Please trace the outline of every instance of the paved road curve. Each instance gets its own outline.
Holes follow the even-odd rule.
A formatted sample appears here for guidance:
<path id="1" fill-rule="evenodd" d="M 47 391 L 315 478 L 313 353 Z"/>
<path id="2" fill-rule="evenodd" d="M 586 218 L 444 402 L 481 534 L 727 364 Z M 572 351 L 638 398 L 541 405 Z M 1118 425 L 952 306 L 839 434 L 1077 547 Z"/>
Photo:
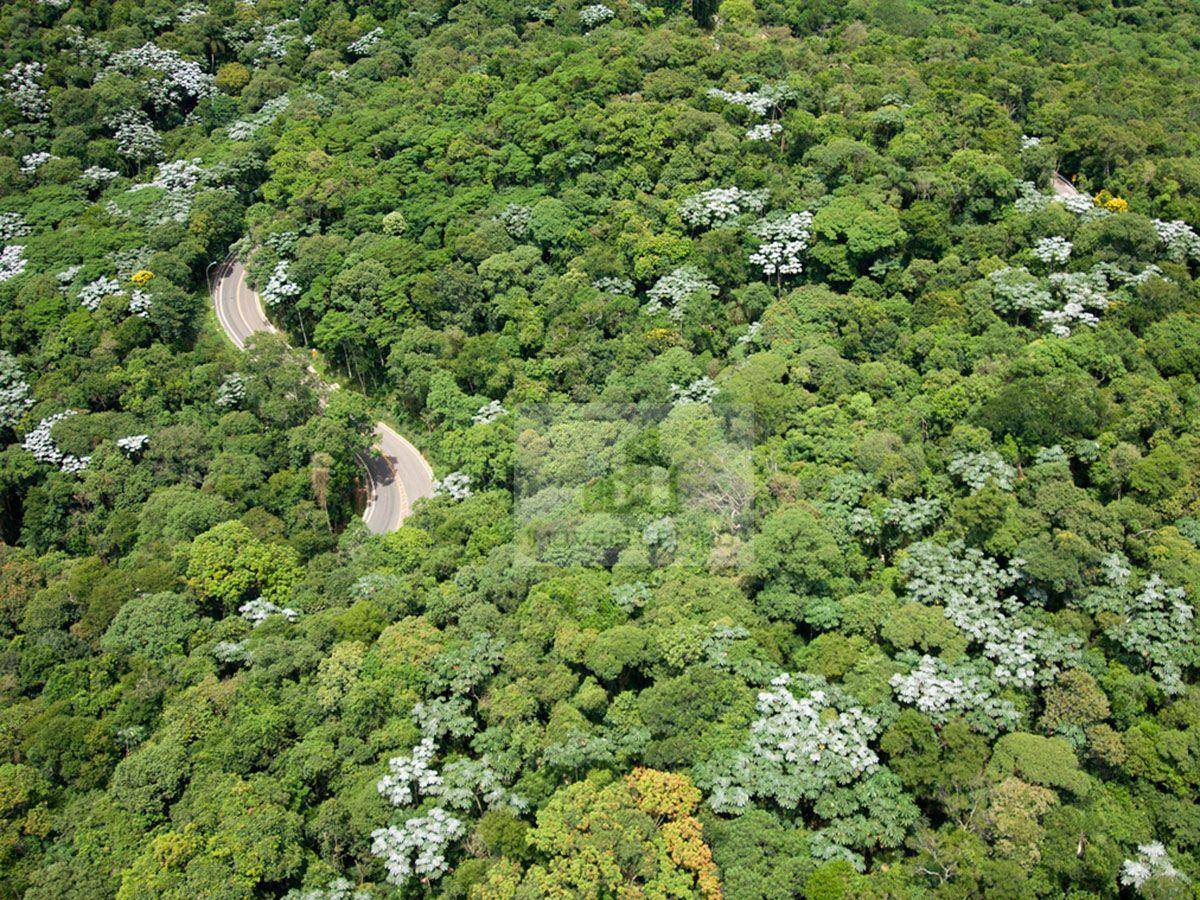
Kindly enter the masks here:
<path id="1" fill-rule="evenodd" d="M 432 472 L 430 466 L 413 445 L 384 423 L 377 423 L 375 430 L 374 454 L 360 459 L 366 473 L 368 501 L 362 517 L 372 533 L 383 533 L 396 530 L 411 511 L 411 502 L 432 495 Z M 258 296 L 247 284 L 245 268 L 238 262 L 231 260 L 222 265 L 213 284 L 212 295 L 217 316 L 226 335 L 240 349 L 244 349 L 247 340 L 253 333 L 278 331 L 266 317 Z"/>
<path id="2" fill-rule="evenodd" d="M 1059 197 L 1085 196 L 1075 186 L 1060 173 L 1056 171 L 1052 173 L 1051 182 L 1052 191 Z"/>

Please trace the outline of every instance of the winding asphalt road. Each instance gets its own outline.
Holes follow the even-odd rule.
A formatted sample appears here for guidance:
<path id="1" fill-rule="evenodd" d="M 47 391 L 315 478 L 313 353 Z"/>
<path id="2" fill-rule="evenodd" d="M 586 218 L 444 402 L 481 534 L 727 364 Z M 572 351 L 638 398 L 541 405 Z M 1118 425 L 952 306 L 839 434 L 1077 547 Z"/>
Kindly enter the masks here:
<path id="1" fill-rule="evenodd" d="M 368 496 L 363 518 L 368 530 L 377 534 L 396 530 L 411 512 L 411 504 L 418 498 L 432 496 L 432 471 L 428 463 L 410 442 L 382 422 L 376 424 L 374 453 L 360 457 L 366 476 Z M 244 267 L 237 260 L 228 260 L 218 271 L 211 291 L 218 320 L 229 339 L 240 349 L 244 349 L 247 340 L 255 332 L 278 332 L 266 316 L 257 293 L 248 286 Z"/>

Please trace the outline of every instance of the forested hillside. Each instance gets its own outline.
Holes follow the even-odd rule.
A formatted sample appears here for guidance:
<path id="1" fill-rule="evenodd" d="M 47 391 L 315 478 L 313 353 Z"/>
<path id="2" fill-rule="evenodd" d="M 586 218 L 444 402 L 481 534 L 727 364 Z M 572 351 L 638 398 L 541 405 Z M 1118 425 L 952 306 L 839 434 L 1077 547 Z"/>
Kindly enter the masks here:
<path id="1" fill-rule="evenodd" d="M 0 11 L 0 899 L 251 898 L 757 898 L 1195 897 L 1200 880 L 1200 282 L 1200 8 L 1182 0 L 749 0 L 720 2 L 462 0 L 8 0 Z M 361 459 L 378 418 L 400 429 L 433 464 L 437 488 L 396 531 L 372 536 L 361 522 Z M 230 254 L 242 261 L 279 332 L 235 349 L 214 316 L 210 281 Z"/>

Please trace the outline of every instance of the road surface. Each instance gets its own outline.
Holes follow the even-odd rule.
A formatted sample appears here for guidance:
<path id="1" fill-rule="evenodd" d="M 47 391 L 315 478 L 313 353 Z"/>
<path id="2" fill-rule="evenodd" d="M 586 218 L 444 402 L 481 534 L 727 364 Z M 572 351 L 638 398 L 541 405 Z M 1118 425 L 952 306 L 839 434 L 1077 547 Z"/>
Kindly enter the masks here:
<path id="1" fill-rule="evenodd" d="M 384 423 L 377 423 L 375 430 L 376 441 L 371 455 L 359 458 L 366 475 L 367 503 L 362 516 L 367 528 L 374 533 L 383 533 L 396 530 L 411 512 L 411 505 L 416 499 L 432 495 L 432 469 L 413 445 Z M 229 260 L 218 270 L 212 293 L 217 317 L 228 338 L 240 349 L 244 349 L 249 336 L 257 332 L 278 332 L 266 316 L 257 293 L 248 286 L 244 267 L 235 260 Z"/>
<path id="2" fill-rule="evenodd" d="M 1062 197 L 1085 196 L 1069 181 L 1062 175 L 1056 171 L 1052 173 L 1051 182 L 1051 186 L 1055 195 Z"/>

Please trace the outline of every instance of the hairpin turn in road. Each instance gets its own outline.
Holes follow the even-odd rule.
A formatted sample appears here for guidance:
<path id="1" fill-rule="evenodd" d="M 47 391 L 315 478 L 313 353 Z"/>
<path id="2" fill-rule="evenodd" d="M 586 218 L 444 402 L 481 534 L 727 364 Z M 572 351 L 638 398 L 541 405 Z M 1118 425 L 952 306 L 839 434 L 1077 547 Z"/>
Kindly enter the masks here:
<path id="1" fill-rule="evenodd" d="M 418 498 L 432 496 L 432 471 L 428 463 L 412 444 L 384 423 L 376 423 L 374 453 L 359 459 L 365 472 L 368 494 L 363 520 L 370 531 L 380 533 L 396 530 L 411 512 L 411 504 Z M 249 336 L 257 332 L 278 332 L 267 318 L 258 295 L 247 283 L 245 268 L 237 260 L 228 260 L 219 269 L 212 288 L 212 295 L 217 317 L 227 337 L 240 349 L 244 349 Z"/>

